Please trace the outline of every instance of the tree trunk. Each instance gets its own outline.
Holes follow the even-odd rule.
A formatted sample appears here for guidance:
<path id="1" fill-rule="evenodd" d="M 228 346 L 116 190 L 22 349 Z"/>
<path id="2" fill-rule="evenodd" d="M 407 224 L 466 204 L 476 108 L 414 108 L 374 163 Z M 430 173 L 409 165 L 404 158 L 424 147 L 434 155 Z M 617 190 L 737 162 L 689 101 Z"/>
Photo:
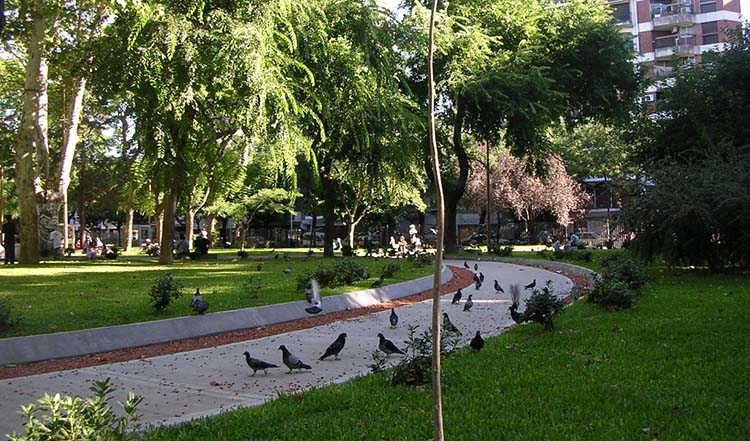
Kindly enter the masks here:
<path id="1" fill-rule="evenodd" d="M 171 188 L 164 197 L 163 204 L 164 208 L 163 215 L 163 223 L 161 233 L 159 263 L 163 265 L 171 265 L 173 262 L 173 255 L 172 251 L 173 247 L 174 229 L 174 222 L 176 211 L 176 205 L 177 197 L 175 188 Z"/>
<path id="2" fill-rule="evenodd" d="M 186 212 L 185 227 L 185 233 L 189 248 L 193 249 L 193 234 L 195 223 L 194 219 L 196 211 L 193 207 L 189 207 Z"/>
<path id="3" fill-rule="evenodd" d="M 452 149 L 458 161 L 459 169 L 459 174 L 455 182 L 446 188 L 444 196 L 445 200 L 445 210 L 446 222 L 445 243 L 446 251 L 451 252 L 458 252 L 459 246 L 456 217 L 458 204 L 465 191 L 469 168 L 469 161 L 462 142 L 462 129 L 465 111 L 460 94 L 456 99 L 456 113 L 454 121 L 452 145 Z"/>
<path id="4" fill-rule="evenodd" d="M 330 179 L 329 175 L 332 168 L 332 160 L 326 159 L 322 165 L 323 172 L 321 174 L 321 186 L 323 197 L 323 215 L 325 224 L 324 233 L 324 245 L 323 243 L 324 256 L 329 257 L 334 257 L 333 246 L 333 242 L 335 238 L 335 209 L 337 202 L 337 189 L 335 183 Z M 315 236 L 315 230 L 311 234 Z"/>
<path id="5" fill-rule="evenodd" d="M 79 238 L 82 248 L 84 245 L 86 230 L 86 208 L 85 201 L 82 197 L 79 201 L 79 223 L 80 229 L 79 234 Z"/>
<path id="6" fill-rule="evenodd" d="M 49 236 L 51 232 L 59 228 L 60 211 L 62 206 L 62 202 L 59 198 L 55 197 L 44 200 L 38 201 L 38 219 L 39 229 L 38 227 L 39 236 L 40 252 L 49 256 L 51 251 L 49 244 Z"/>
<path id="7" fill-rule="evenodd" d="M 348 234 L 348 244 L 353 251 L 354 247 L 354 240 L 355 230 L 357 223 L 351 222 L 349 223 Z"/>
<path id="8" fill-rule="evenodd" d="M 485 158 L 486 180 L 486 208 L 485 223 L 487 252 L 490 252 L 491 248 L 491 233 L 490 229 L 491 219 L 491 186 L 490 177 L 491 173 L 490 154 L 490 146 L 489 142 L 485 142 L 486 152 Z"/>
<path id="9" fill-rule="evenodd" d="M 207 232 L 208 238 L 213 237 L 213 233 L 215 229 L 216 223 L 216 214 L 210 213 L 206 215 L 206 225 L 205 227 Z M 223 238 L 223 242 L 220 246 L 223 248 L 228 238 L 221 233 L 221 237 Z"/>
<path id="10" fill-rule="evenodd" d="M 445 206 L 445 201 L 439 163 L 439 153 L 436 139 L 434 113 L 435 99 L 433 62 L 434 58 L 434 29 L 437 6 L 437 0 L 433 0 L 430 23 L 428 49 L 429 125 L 429 132 L 430 148 L 433 164 L 433 179 L 436 187 L 438 204 L 437 221 L 438 230 L 437 245 L 437 252 L 435 260 L 435 271 L 433 283 L 432 328 L 432 355 L 431 359 L 434 436 L 434 441 L 444 441 L 442 402 L 441 369 L 441 337 L 440 304 L 441 271 L 443 250 Z"/>
<path id="11" fill-rule="evenodd" d="M 133 203 L 134 195 L 136 190 L 136 186 L 132 185 L 127 195 L 125 211 L 126 213 L 125 228 L 126 226 L 124 249 L 125 251 L 129 251 L 132 247 L 133 229 L 133 224 L 134 212 Z"/>

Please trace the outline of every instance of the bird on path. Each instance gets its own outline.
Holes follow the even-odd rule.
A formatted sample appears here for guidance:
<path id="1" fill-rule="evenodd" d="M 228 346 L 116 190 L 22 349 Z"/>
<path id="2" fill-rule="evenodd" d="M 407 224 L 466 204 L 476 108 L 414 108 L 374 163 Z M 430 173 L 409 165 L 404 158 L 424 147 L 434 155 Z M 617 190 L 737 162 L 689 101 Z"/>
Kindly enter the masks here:
<path id="1" fill-rule="evenodd" d="M 396 315 L 395 310 L 393 307 L 391 310 L 391 313 L 389 317 L 389 320 L 392 328 L 395 328 L 398 324 L 399 318 L 397 314 Z"/>
<path id="2" fill-rule="evenodd" d="M 198 313 L 200 315 L 204 314 L 208 308 L 208 302 L 204 300 L 200 292 L 199 287 L 195 293 L 191 301 L 190 305 L 194 312 Z"/>
<path id="3" fill-rule="evenodd" d="M 473 306 L 472 294 L 471 296 L 471 293 L 468 297 L 468 298 L 464 305 L 463 311 L 465 312 L 470 311 Z"/>
<path id="4" fill-rule="evenodd" d="M 313 300 L 313 296 L 312 289 L 311 287 L 307 287 L 306 289 L 305 287 L 305 297 L 307 302 L 311 304 L 312 304 Z"/>
<path id="5" fill-rule="evenodd" d="M 536 279 L 534 279 L 531 283 L 525 286 L 524 289 L 531 289 L 535 288 L 536 284 Z"/>
<path id="6" fill-rule="evenodd" d="M 478 290 L 481 288 L 482 284 L 482 282 L 478 280 L 475 283 L 475 289 Z"/>
<path id="7" fill-rule="evenodd" d="M 479 277 L 478 273 L 474 273 L 473 278 L 473 279 L 475 283 L 477 282 L 481 282 L 480 278 Z"/>
<path id="8" fill-rule="evenodd" d="M 461 335 L 461 333 L 459 329 L 451 322 L 447 313 L 443 313 L 443 326 L 445 329 L 447 331 Z"/>
<path id="9" fill-rule="evenodd" d="M 318 360 L 323 360 L 330 356 L 334 356 L 334 358 L 338 360 L 338 355 L 344 347 L 346 341 L 347 333 L 341 333 L 333 343 L 328 347 L 323 355 Z"/>
<path id="10" fill-rule="evenodd" d="M 278 368 L 279 366 L 266 362 L 262 360 L 251 357 L 249 352 L 245 351 L 244 354 L 246 363 L 253 371 L 253 375 L 254 377 L 258 370 L 262 370 L 267 376 L 267 369 L 272 368 Z"/>
<path id="11" fill-rule="evenodd" d="M 462 297 L 462 292 L 461 288 L 459 288 L 454 295 L 452 299 L 451 304 L 455 304 L 459 303 Z"/>
<path id="12" fill-rule="evenodd" d="M 393 353 L 404 355 L 407 355 L 403 351 L 396 346 L 393 342 L 385 338 L 383 334 L 379 332 L 378 336 L 379 340 L 379 349 L 386 354 L 386 357 L 389 357 Z"/>
<path id="13" fill-rule="evenodd" d="M 525 314 L 520 313 L 517 311 L 518 305 L 519 304 L 513 303 L 509 309 L 511 317 L 513 321 L 519 324 L 523 323 L 527 321 Z"/>
<path id="14" fill-rule="evenodd" d="M 480 282 L 484 283 L 484 278 L 485 278 L 483 273 L 481 271 L 479 274 L 479 278 Z"/>
<path id="15" fill-rule="evenodd" d="M 500 292 L 504 293 L 504 291 L 501 285 L 499 284 L 497 280 L 494 280 L 494 288 L 496 292 Z"/>
<path id="16" fill-rule="evenodd" d="M 283 362 L 289 369 L 289 374 L 295 369 L 301 370 L 302 369 L 306 369 L 310 370 L 311 366 L 308 365 L 303 362 L 297 357 L 289 352 L 289 351 L 283 344 L 279 348 L 282 352 L 282 358 Z"/>
<path id="17" fill-rule="evenodd" d="M 313 305 L 304 309 L 310 314 L 316 314 L 322 312 L 322 300 L 318 283 L 315 279 L 310 279 L 311 302 Z"/>
<path id="18" fill-rule="evenodd" d="M 464 261 L 464 266 L 466 269 L 470 269 L 470 267 L 466 261 Z"/>
<path id="19" fill-rule="evenodd" d="M 380 278 L 375 281 L 371 284 L 371 288 L 379 288 L 383 286 L 384 280 L 384 276 L 382 275 L 381 274 Z"/>
<path id="20" fill-rule="evenodd" d="M 481 336 L 479 331 L 477 331 L 475 335 L 471 340 L 470 342 L 470 346 L 475 352 L 479 352 L 484 346 L 484 340 Z"/>
<path id="21" fill-rule="evenodd" d="M 479 266 L 478 265 L 476 262 L 474 265 L 474 270 L 477 271 L 478 271 Z"/>

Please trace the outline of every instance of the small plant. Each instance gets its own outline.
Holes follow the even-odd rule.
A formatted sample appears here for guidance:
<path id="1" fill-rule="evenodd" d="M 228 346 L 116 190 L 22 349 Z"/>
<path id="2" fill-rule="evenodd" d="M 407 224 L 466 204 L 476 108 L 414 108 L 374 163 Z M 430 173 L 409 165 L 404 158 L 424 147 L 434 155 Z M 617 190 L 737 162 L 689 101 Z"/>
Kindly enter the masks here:
<path id="1" fill-rule="evenodd" d="M 250 276 L 243 282 L 242 287 L 243 291 L 247 293 L 252 297 L 256 298 L 259 297 L 260 290 L 262 289 L 262 283 L 260 277 L 256 276 Z"/>
<path id="2" fill-rule="evenodd" d="M 331 288 L 343 285 L 351 285 L 356 281 L 361 280 L 366 271 L 364 267 L 353 258 L 344 258 L 332 264 L 322 264 L 312 273 L 304 274 L 297 278 L 297 289 L 302 290 L 308 287 L 311 278 L 317 280 L 320 286 Z"/>
<path id="3" fill-rule="evenodd" d="M 625 283 L 616 280 L 604 281 L 600 279 L 597 280 L 589 297 L 590 302 L 599 304 L 607 309 L 615 311 L 630 308 L 636 295 L 634 291 L 628 287 Z"/>
<path id="4" fill-rule="evenodd" d="M 96 381 L 92 387 L 93 397 L 87 398 L 45 394 L 36 404 L 32 403 L 27 406 L 22 406 L 22 412 L 26 418 L 23 435 L 13 434 L 8 437 L 12 441 L 73 440 L 94 440 L 121 441 L 135 439 L 133 433 L 138 427 L 137 421 L 141 418 L 137 413 L 137 408 L 143 398 L 130 392 L 126 401 L 120 404 L 124 412 L 124 416 L 117 416 L 108 402 L 113 391 L 108 378 L 103 381 Z"/>
<path id="5" fill-rule="evenodd" d="M 21 322 L 21 318 L 17 316 L 13 318 L 11 307 L 4 302 L 5 301 L 0 300 L 0 334 L 16 326 Z"/>
<path id="6" fill-rule="evenodd" d="M 551 281 L 547 281 L 546 285 L 540 290 L 535 289 L 529 299 L 526 300 L 526 308 L 523 314 L 525 321 L 533 321 L 541 324 L 546 331 L 554 331 L 554 317 L 562 312 L 565 305 L 564 301 L 557 297 L 554 292 Z"/>
<path id="7" fill-rule="evenodd" d="M 593 259 L 593 251 L 589 250 L 577 249 L 568 249 L 566 250 L 562 249 L 553 252 L 549 257 L 552 260 L 567 260 L 572 261 L 591 262 Z"/>
<path id="8" fill-rule="evenodd" d="M 387 368 L 387 362 L 385 356 L 384 357 L 380 351 L 373 351 L 371 356 L 373 363 L 367 366 L 370 368 L 371 373 L 377 373 L 384 372 Z"/>
<path id="9" fill-rule="evenodd" d="M 391 385 L 419 386 L 431 383 L 432 332 L 431 328 L 417 335 L 418 326 L 410 326 L 405 349 L 406 355 L 394 368 L 390 381 Z M 459 334 L 445 329 L 441 327 L 441 354 L 446 355 L 456 349 L 459 341 Z"/>
<path id="10" fill-rule="evenodd" d="M 622 282 L 631 290 L 636 294 L 641 293 L 647 282 L 647 274 L 642 264 L 638 260 L 628 253 L 624 252 L 610 255 L 602 259 L 601 264 L 600 276 L 604 282 L 609 283 L 616 281 Z"/>
<path id="11" fill-rule="evenodd" d="M 395 273 L 401 270 L 401 265 L 397 262 L 389 262 L 383 267 L 382 274 L 384 278 L 392 278 Z"/>
<path id="12" fill-rule="evenodd" d="M 249 255 L 249 253 L 247 251 L 243 250 L 239 250 L 237 253 L 238 256 L 243 259 L 247 258 Z"/>
<path id="13" fill-rule="evenodd" d="M 414 259 L 416 267 L 420 268 L 428 266 L 434 265 L 435 260 L 435 256 L 433 254 L 423 253 L 419 253 L 421 254 L 416 254 Z"/>
<path id="14" fill-rule="evenodd" d="M 509 257 L 511 256 L 513 252 L 513 248 L 512 246 L 508 246 L 502 247 L 498 245 L 496 245 L 492 248 L 491 252 L 496 255 L 498 256 L 505 257 Z"/>
<path id="15" fill-rule="evenodd" d="M 155 284 L 151 287 L 150 292 L 151 302 L 158 313 L 163 310 L 170 304 L 173 299 L 176 299 L 185 294 L 183 290 L 184 286 L 180 281 L 176 280 L 170 272 L 166 272 L 160 276 L 155 280 Z"/>

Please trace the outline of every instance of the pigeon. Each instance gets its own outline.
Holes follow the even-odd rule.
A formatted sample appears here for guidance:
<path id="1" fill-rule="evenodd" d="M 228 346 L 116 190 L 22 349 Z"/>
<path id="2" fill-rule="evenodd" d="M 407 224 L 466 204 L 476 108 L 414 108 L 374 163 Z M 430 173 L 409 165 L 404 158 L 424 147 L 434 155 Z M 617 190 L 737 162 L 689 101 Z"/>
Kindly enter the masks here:
<path id="1" fill-rule="evenodd" d="M 494 280 L 494 288 L 496 292 L 500 292 L 504 293 L 504 291 L 501 285 L 499 284 L 497 280 Z"/>
<path id="2" fill-rule="evenodd" d="M 466 261 L 464 261 L 464 266 L 466 269 L 470 269 L 470 267 Z"/>
<path id="3" fill-rule="evenodd" d="M 249 352 L 245 351 L 244 354 L 246 363 L 253 371 L 253 375 L 254 377 L 258 370 L 263 370 L 267 376 L 267 369 L 272 368 L 278 368 L 279 366 L 269 363 L 259 359 L 252 358 Z"/>
<path id="4" fill-rule="evenodd" d="M 310 304 L 312 304 L 314 296 L 313 298 L 313 294 L 312 289 L 311 287 L 307 287 L 306 289 L 305 287 L 305 295 L 306 301 Z"/>
<path id="5" fill-rule="evenodd" d="M 204 300 L 200 292 L 199 288 L 198 288 L 191 301 L 190 305 L 194 312 L 198 313 L 200 315 L 204 314 L 208 308 L 208 302 Z"/>
<path id="6" fill-rule="evenodd" d="M 289 369 L 289 374 L 295 369 L 301 370 L 302 369 L 311 369 L 311 367 L 303 362 L 297 357 L 289 352 L 287 348 L 283 344 L 279 348 L 282 352 L 282 358 L 283 362 Z"/>
<path id="7" fill-rule="evenodd" d="M 371 284 L 371 288 L 381 288 L 384 282 L 384 277 L 381 275 L 382 276 Z"/>
<path id="8" fill-rule="evenodd" d="M 290 258 L 289 254 L 285 253 L 284 256 L 285 261 L 289 262 Z"/>
<path id="9" fill-rule="evenodd" d="M 484 283 L 484 278 L 485 278 L 483 273 L 481 271 L 479 274 L 479 278 L 480 282 Z"/>
<path id="10" fill-rule="evenodd" d="M 451 322 L 447 313 L 443 313 L 443 326 L 447 331 L 461 335 L 461 333 L 459 329 Z"/>
<path id="11" fill-rule="evenodd" d="M 262 271 L 262 265 L 263 267 L 262 263 L 258 263 L 258 266 L 257 264 L 256 268 L 258 272 Z"/>
<path id="12" fill-rule="evenodd" d="M 513 321 L 519 324 L 523 323 L 527 321 L 525 315 L 518 312 L 517 309 L 519 304 L 513 303 L 509 309 L 511 317 Z"/>
<path id="13" fill-rule="evenodd" d="M 464 305 L 463 311 L 465 312 L 470 311 L 473 306 L 472 294 L 471 296 L 471 293 L 468 297 L 468 298 Z"/>
<path id="14" fill-rule="evenodd" d="M 480 278 L 479 277 L 478 273 L 474 273 L 473 278 L 473 279 L 475 283 L 477 282 L 481 282 Z"/>
<path id="15" fill-rule="evenodd" d="M 462 297 L 462 292 L 461 288 L 459 288 L 454 295 L 452 299 L 451 304 L 455 304 L 459 303 Z"/>
<path id="16" fill-rule="evenodd" d="M 323 355 L 318 359 L 323 360 L 330 356 L 334 356 L 335 359 L 338 359 L 338 355 L 344 347 L 346 341 L 347 333 L 341 333 L 333 343 L 328 347 Z"/>
<path id="17" fill-rule="evenodd" d="M 531 289 L 535 288 L 536 284 L 536 279 L 534 279 L 531 283 L 525 286 L 524 289 Z"/>
<path id="18" fill-rule="evenodd" d="M 478 271 L 479 266 L 478 265 L 476 262 L 474 265 L 474 270 L 477 271 Z"/>
<path id="19" fill-rule="evenodd" d="M 478 290 L 481 288 L 482 284 L 482 282 L 478 280 L 475 283 L 475 289 Z"/>
<path id="20" fill-rule="evenodd" d="M 484 346 L 484 340 L 481 336 L 479 331 L 477 331 L 475 336 L 472 338 L 470 342 L 470 346 L 475 352 L 479 352 Z"/>
<path id="21" fill-rule="evenodd" d="M 278 259 L 282 256 L 280 254 L 275 254 L 274 259 Z"/>
<path id="22" fill-rule="evenodd" d="M 310 314 L 319 314 L 322 310 L 322 299 L 320 293 L 320 288 L 318 282 L 314 279 L 310 279 L 310 288 L 312 295 L 312 302 L 313 306 L 304 309 Z"/>
<path id="23" fill-rule="evenodd" d="M 291 273 L 291 269 L 289 268 L 285 268 L 283 271 L 284 274 L 289 274 Z"/>
<path id="24" fill-rule="evenodd" d="M 395 309 L 393 308 L 392 307 L 391 312 L 389 319 L 390 323 L 392 328 L 395 328 L 398 324 L 399 318 L 397 314 L 395 313 Z"/>
<path id="25" fill-rule="evenodd" d="M 379 340 L 379 349 L 386 354 L 386 358 L 390 356 L 390 354 L 395 353 L 403 355 L 407 355 L 403 351 L 398 348 L 393 342 L 385 338 L 383 334 L 379 332 L 378 336 Z"/>

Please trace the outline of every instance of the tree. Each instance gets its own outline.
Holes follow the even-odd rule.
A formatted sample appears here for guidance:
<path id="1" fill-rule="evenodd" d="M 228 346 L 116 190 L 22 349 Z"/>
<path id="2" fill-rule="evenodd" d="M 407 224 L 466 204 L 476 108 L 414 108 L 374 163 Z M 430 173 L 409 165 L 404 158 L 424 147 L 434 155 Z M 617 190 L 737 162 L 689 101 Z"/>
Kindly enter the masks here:
<path id="1" fill-rule="evenodd" d="M 80 0 L 71 5 L 61 1 L 8 2 L 7 8 L 14 11 L 14 21 L 7 23 L 11 39 L 6 46 L 24 63 L 25 72 L 22 117 L 15 141 L 17 188 L 19 202 L 21 231 L 21 251 L 19 262 L 34 263 L 38 261 L 41 248 L 46 248 L 48 233 L 58 227 L 60 207 L 65 207 L 75 147 L 78 141 L 78 126 L 86 90 L 86 82 L 93 55 L 88 48 L 89 44 L 99 36 L 104 24 L 111 16 L 119 2 L 102 0 Z M 68 92 L 69 98 L 62 100 L 62 135 L 59 141 L 59 152 L 53 152 L 49 130 L 49 76 L 50 60 L 54 69 L 58 69 L 63 81 L 62 89 Z"/>
<path id="2" fill-rule="evenodd" d="M 554 216 L 558 223 L 563 226 L 568 225 L 574 217 L 585 212 L 587 196 L 575 179 L 568 174 L 561 159 L 556 156 L 550 156 L 544 166 L 545 174 L 541 174 L 535 170 L 528 170 L 528 158 L 515 158 L 506 151 L 497 156 L 491 178 L 494 184 L 490 193 L 493 205 L 498 208 L 512 210 L 515 216 L 525 223 L 525 229 L 528 234 L 528 222 L 544 213 L 549 213 Z M 467 183 L 467 202 L 480 211 L 486 204 L 486 184 L 484 164 L 476 160 L 472 165 L 472 170 Z"/>
<path id="3" fill-rule="evenodd" d="M 13 138 L 19 124 L 22 103 L 23 71 L 19 63 L 13 59 L 0 59 L 0 107 L 3 117 L 0 121 L 0 219 L 4 219 L 4 215 L 10 211 L 16 211 L 17 199 L 13 196 L 15 184 L 13 166 Z"/>

